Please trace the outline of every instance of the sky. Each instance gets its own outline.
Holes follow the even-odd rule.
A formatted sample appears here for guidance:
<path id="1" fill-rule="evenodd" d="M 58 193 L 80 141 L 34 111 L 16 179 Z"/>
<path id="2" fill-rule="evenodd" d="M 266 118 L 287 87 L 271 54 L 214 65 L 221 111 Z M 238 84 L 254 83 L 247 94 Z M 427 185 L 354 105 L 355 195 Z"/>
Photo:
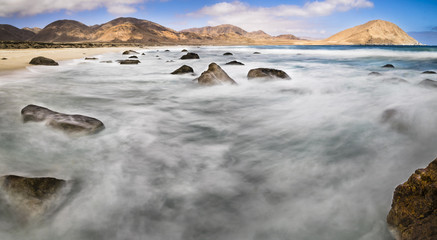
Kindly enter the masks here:
<path id="1" fill-rule="evenodd" d="M 13 25 L 20 28 L 25 27 L 44 27 L 55 20 L 66 19 L 76 20 L 88 25 L 102 24 L 118 17 L 132 17 L 149 20 L 173 29 L 178 30 L 195 27 L 212 26 L 223 24 L 232 24 L 240 27 L 248 31 L 262 30 L 271 35 L 290 34 L 311 39 L 320 39 L 325 38 L 342 30 L 377 19 L 393 22 L 421 42 L 427 44 L 437 44 L 437 0 L 417 0 L 413 1 L 401 0 L 270 0 L 235 0 L 227 1 L 197 0 L 37 0 L 0 0 L 0 23 Z"/>

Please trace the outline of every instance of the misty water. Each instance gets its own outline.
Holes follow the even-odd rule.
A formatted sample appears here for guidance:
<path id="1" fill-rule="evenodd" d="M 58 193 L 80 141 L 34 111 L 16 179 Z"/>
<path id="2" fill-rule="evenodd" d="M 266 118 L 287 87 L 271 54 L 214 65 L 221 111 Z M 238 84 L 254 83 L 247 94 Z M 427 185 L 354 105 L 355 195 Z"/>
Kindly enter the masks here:
<path id="1" fill-rule="evenodd" d="M 70 180 L 78 184 L 56 211 L 40 220 L 26 224 L 12 223 L 7 216 L 0 216 L 0 240 L 42 239 L 83 240 L 93 239 L 202 240 L 352 240 L 391 240 L 385 221 L 395 187 L 408 179 L 415 169 L 424 167 L 437 156 L 437 90 L 417 85 L 426 78 L 437 81 L 437 75 L 422 75 L 423 70 L 437 70 L 437 47 L 290 47 L 187 47 L 190 51 L 199 53 L 201 60 L 179 60 L 183 47 L 134 49 L 146 55 L 139 55 L 140 65 L 123 65 L 99 61 L 124 59 L 120 52 L 97 56 L 97 61 L 76 60 L 60 62 L 59 67 L 33 66 L 24 70 L 0 76 L 0 175 L 47 176 Z M 96 135 L 76 137 L 37 123 L 22 123 L 20 110 L 28 104 L 40 105 L 63 113 L 87 115 L 101 120 L 107 128 Z M 218 63 L 239 84 L 208 87 L 198 85 L 193 81 L 212 62 Z M 293 80 L 263 81 L 248 81 L 246 77 L 249 70 L 258 67 L 283 69 Z M 404 128 L 400 130 L 381 118 L 385 109 L 396 109 Z M 168 74 L 184 64 L 192 66 L 197 76 Z M 229 66 L 223 64 L 232 60 L 242 61 L 246 66 Z M 367 76 L 373 70 L 382 73 L 381 77 Z M 387 63 L 395 65 L 395 69 L 380 68 Z M 408 82 L 402 83 L 393 78 L 402 78 Z M 222 56 L 226 52 L 232 52 L 234 56 Z"/>

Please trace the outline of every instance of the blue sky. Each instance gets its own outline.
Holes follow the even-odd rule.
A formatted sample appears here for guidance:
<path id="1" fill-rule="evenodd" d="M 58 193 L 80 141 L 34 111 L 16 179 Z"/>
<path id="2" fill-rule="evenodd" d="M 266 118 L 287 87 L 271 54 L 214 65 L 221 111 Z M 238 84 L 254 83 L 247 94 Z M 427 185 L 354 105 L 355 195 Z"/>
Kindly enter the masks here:
<path id="1" fill-rule="evenodd" d="M 26 0 L 0 0 L 0 23 L 13 25 L 17 27 L 43 27 L 56 20 L 63 19 L 70 19 L 79 21 L 88 25 L 101 24 L 120 16 L 146 19 L 177 30 L 188 28 L 229 23 L 239 26 L 248 31 L 261 30 L 273 35 L 286 34 L 292 34 L 303 37 L 318 38 L 324 38 L 344 29 L 376 19 L 386 20 L 395 23 L 407 32 L 428 32 L 429 34 L 416 35 L 424 39 L 417 39 L 422 42 L 437 44 L 437 31 L 431 29 L 437 26 L 437 0 L 418 0 L 414 1 L 398 0 L 298 0 L 291 1 L 279 0 L 241 0 L 237 1 L 187 0 L 61 0 L 46 0 L 42 1 Z"/>

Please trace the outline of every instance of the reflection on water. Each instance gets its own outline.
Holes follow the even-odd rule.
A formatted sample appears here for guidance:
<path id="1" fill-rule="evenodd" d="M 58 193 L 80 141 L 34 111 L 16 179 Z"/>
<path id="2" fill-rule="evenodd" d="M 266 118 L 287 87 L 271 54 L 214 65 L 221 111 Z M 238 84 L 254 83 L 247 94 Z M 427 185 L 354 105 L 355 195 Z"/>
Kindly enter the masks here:
<path id="1" fill-rule="evenodd" d="M 423 78 L 422 70 L 437 70 L 437 63 L 429 60 L 437 57 L 435 50 L 391 48 L 305 47 L 206 47 L 190 49 L 200 54 L 201 60 L 178 60 L 182 48 L 172 47 L 170 52 L 142 49 L 141 64 L 133 66 L 75 60 L 62 63 L 59 67 L 30 67 L 25 71 L 0 77 L 0 175 L 13 174 L 28 176 L 49 176 L 80 182 L 80 187 L 58 211 L 42 221 L 24 226 L 10 223 L 7 215 L 0 216 L 0 239 L 181 239 L 185 240 L 226 239 L 346 239 L 391 239 L 384 224 L 395 186 L 406 180 L 415 169 L 423 167 L 434 158 L 437 152 L 433 141 L 437 136 L 437 95 L 435 90 L 417 86 Z M 107 128 L 98 134 L 84 137 L 72 137 L 37 123 L 22 124 L 20 110 L 28 104 L 37 104 L 59 112 L 80 114 L 98 118 Z M 230 86 L 202 87 L 195 84 L 191 75 L 176 76 L 169 73 L 184 64 L 192 66 L 198 76 L 212 62 L 218 63 L 240 85 Z M 258 67 L 272 67 L 284 70 L 292 77 L 291 81 L 252 82 L 246 80 L 247 71 Z M 408 131 L 398 131 L 381 118 L 386 109 L 396 109 L 400 112 L 395 119 L 408 127 Z M 100 60 L 115 60 L 124 58 L 119 53 L 99 56 Z M 223 64 L 232 60 L 242 61 L 246 66 L 228 66 Z M 394 77 L 406 79 L 408 83 L 382 81 Z M 390 70 L 379 68 L 387 62 L 397 67 Z M 372 71 L 382 72 L 382 77 L 367 76 Z M 234 56 L 221 56 L 229 50 Z M 253 51 L 261 51 L 261 55 L 253 55 Z M 425 77 L 437 80 L 434 75 Z"/>

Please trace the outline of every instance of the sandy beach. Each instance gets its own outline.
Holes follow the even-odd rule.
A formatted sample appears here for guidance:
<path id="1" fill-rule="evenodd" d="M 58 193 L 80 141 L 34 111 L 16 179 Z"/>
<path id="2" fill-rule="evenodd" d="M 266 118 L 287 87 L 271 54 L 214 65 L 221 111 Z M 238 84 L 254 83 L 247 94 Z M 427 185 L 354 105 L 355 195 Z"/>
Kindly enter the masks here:
<path id="1" fill-rule="evenodd" d="M 128 47 L 116 47 L 112 48 L 71 48 L 49 49 L 5 49 L 0 50 L 0 59 L 6 58 L 6 60 L 0 60 L 0 74 L 6 73 L 12 70 L 16 70 L 24 68 L 29 65 L 30 60 L 35 57 L 39 56 L 43 56 L 58 61 L 68 60 L 89 57 L 109 52 L 115 52 L 119 51 L 121 52 L 128 49 Z"/>

